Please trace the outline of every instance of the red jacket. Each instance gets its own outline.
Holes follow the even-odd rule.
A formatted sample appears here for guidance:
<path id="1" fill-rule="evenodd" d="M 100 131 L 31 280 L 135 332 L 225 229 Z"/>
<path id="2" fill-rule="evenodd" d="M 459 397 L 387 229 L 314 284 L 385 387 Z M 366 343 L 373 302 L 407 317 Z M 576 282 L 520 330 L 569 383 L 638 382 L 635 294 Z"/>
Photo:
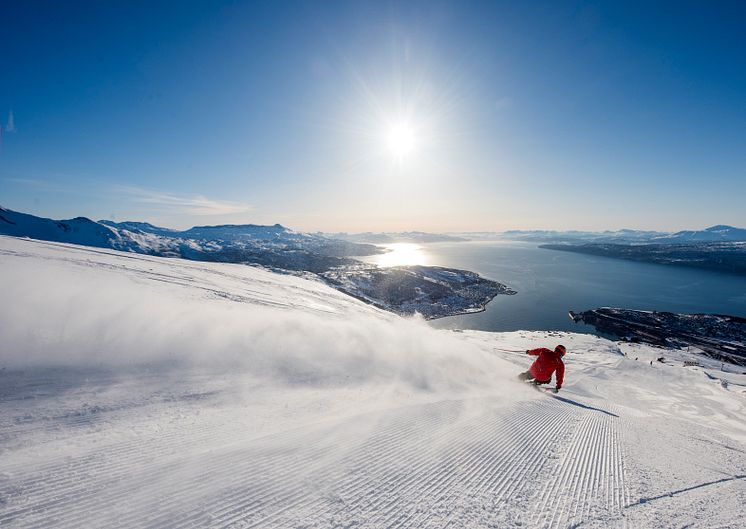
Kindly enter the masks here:
<path id="1" fill-rule="evenodd" d="M 565 367 L 560 354 L 552 350 L 545 348 L 539 348 L 530 350 L 526 353 L 538 357 L 531 366 L 529 370 L 536 380 L 541 381 L 550 381 L 553 373 L 556 371 L 556 388 L 561 388 L 563 382 Z"/>

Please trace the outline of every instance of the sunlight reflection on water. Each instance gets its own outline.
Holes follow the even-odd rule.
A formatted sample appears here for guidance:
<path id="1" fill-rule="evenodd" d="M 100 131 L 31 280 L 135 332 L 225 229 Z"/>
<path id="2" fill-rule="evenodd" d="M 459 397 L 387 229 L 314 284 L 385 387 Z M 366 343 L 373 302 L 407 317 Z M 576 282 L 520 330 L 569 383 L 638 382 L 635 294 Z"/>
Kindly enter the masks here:
<path id="1" fill-rule="evenodd" d="M 428 256 L 421 245 L 410 243 L 396 243 L 384 245 L 389 252 L 375 256 L 370 260 L 381 267 L 420 265 L 428 265 Z"/>

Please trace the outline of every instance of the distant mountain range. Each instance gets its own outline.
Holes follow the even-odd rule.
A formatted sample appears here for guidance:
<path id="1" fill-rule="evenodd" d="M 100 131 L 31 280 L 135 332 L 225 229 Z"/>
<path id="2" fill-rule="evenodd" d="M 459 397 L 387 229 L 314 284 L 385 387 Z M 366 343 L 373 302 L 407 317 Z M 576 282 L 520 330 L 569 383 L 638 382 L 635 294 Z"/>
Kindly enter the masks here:
<path id="1" fill-rule="evenodd" d="M 276 250 L 305 250 L 332 257 L 342 257 L 372 255 L 382 251 L 373 245 L 401 242 L 423 243 L 436 242 L 459 242 L 471 239 L 495 238 L 556 243 L 681 244 L 712 242 L 746 242 L 746 229 L 723 225 L 712 226 L 703 230 L 681 231 L 673 233 L 627 229 L 597 232 L 585 231 L 523 230 L 454 234 L 442 234 L 417 231 L 398 232 L 330 233 L 309 233 L 293 231 L 279 224 L 269 225 L 244 224 L 240 225 L 196 226 L 184 231 L 155 226 L 145 222 L 115 222 L 107 220 L 94 221 L 84 217 L 62 220 L 53 220 L 14 211 L 0 207 L 0 234 L 26 237 L 145 253 L 159 253 L 170 251 L 176 254 L 200 251 L 211 253 L 233 249 L 272 248 Z"/>
<path id="2" fill-rule="evenodd" d="M 739 242 L 746 241 L 746 229 L 723 225 L 717 225 L 698 231 L 681 231 L 665 236 L 655 238 L 649 242 L 658 243 L 663 243 L 680 244 L 704 242 Z"/>
<path id="3" fill-rule="evenodd" d="M 656 237 L 661 237 L 671 235 L 663 232 L 624 229 L 616 231 L 604 231 L 598 232 L 569 230 L 571 231 L 537 230 L 511 230 L 503 232 L 499 234 L 500 238 L 538 242 L 594 242 L 598 241 L 613 242 L 643 242 L 648 241 Z"/>
<path id="4" fill-rule="evenodd" d="M 736 274 L 741 275 L 746 275 L 746 241 L 716 241 L 698 242 L 689 240 L 683 243 L 668 243 L 622 244 L 599 242 L 574 244 L 562 243 L 548 243 L 538 246 L 543 249 L 564 251 L 659 264 L 664 265 L 683 266 Z"/>
<path id="5" fill-rule="evenodd" d="M 712 242 L 739 242 L 746 241 L 746 229 L 723 225 L 716 225 L 703 230 L 689 231 L 681 231 L 673 233 L 624 229 L 616 231 L 591 232 L 585 231 L 513 230 L 504 232 L 500 235 L 504 238 L 539 242 L 566 243 L 608 243 L 631 244 L 637 243 L 652 244 L 682 244 Z"/>
<path id="6" fill-rule="evenodd" d="M 623 230 L 612 232 L 576 232 L 522 231 L 504 232 L 507 238 L 541 243 L 540 248 L 564 251 L 667 265 L 682 266 L 746 275 L 746 229 L 723 225 L 716 225 L 703 230 L 668 233 L 647 231 Z"/>
<path id="7" fill-rule="evenodd" d="M 375 245 L 348 241 L 319 234 L 296 232 L 278 224 L 268 226 L 251 224 L 237 225 L 200 226 L 181 231 L 139 222 L 94 221 L 83 217 L 66 220 L 53 220 L 0 208 L 0 235 L 6 235 L 104 248 L 167 257 L 179 257 L 192 260 L 260 265 L 278 272 L 299 275 L 320 280 L 343 292 L 386 310 L 407 315 L 419 313 L 427 319 L 479 311 L 498 294 L 510 295 L 516 293 L 511 288 L 468 271 L 437 267 L 394 267 L 382 268 L 356 260 L 351 257 L 377 254 L 387 251 Z"/>
<path id="8" fill-rule="evenodd" d="M 418 231 L 408 231 L 406 232 L 379 232 L 347 233 L 342 232 L 326 234 L 328 236 L 333 238 L 362 243 L 382 244 L 405 243 L 455 242 L 461 242 L 469 239 L 463 237 L 444 234 L 430 233 Z"/>
<path id="9" fill-rule="evenodd" d="M 242 225 L 200 226 L 182 231 L 160 227 L 141 222 L 115 222 L 104 220 L 98 222 L 82 217 L 66 220 L 53 220 L 0 208 L 0 234 L 113 249 L 154 255 L 220 262 L 245 262 L 294 271 L 325 271 L 331 266 L 346 264 L 349 256 L 372 255 L 383 251 L 374 245 L 349 242 L 291 230 L 278 224 L 268 226 L 248 224 Z"/>

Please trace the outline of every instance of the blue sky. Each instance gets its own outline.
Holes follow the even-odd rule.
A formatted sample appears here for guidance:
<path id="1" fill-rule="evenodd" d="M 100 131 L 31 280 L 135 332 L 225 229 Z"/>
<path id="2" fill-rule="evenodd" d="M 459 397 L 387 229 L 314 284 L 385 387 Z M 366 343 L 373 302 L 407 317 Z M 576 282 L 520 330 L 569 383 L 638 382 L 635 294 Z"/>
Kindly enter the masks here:
<path id="1" fill-rule="evenodd" d="M 434 231 L 495 230 L 518 228 L 590 229 L 643 228 L 675 230 L 724 223 L 746 226 L 746 36 L 746 4 L 734 2 L 560 2 L 4 2 L 3 52 L 0 56 L 0 120 L 4 127 L 0 149 L 0 205 L 53 218 L 77 216 L 149 221 L 173 227 L 232 222 L 280 223 L 302 230 L 350 231 L 416 229 Z M 405 154 L 392 147 L 392 131 L 405 124 L 410 145 Z"/>

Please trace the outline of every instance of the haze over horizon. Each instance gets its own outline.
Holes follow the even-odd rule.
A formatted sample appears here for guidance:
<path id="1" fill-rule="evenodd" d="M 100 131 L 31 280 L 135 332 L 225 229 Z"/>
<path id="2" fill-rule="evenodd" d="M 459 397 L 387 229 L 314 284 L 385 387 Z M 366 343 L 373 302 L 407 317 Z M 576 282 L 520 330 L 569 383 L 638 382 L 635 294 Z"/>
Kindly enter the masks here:
<path id="1" fill-rule="evenodd" d="M 44 217 L 146 221 L 171 228 L 230 223 L 281 224 L 300 231 L 398 231 L 461 232 L 517 229 L 592 230 L 641 229 L 673 231 L 723 224 L 746 227 L 746 115 L 745 6 L 734 3 L 713 8 L 701 3 L 504 2 L 372 2 L 284 3 L 198 2 L 176 8 L 167 4 L 17 2 L 4 6 L 6 41 L 12 43 L 0 57 L 0 205 Z"/>

